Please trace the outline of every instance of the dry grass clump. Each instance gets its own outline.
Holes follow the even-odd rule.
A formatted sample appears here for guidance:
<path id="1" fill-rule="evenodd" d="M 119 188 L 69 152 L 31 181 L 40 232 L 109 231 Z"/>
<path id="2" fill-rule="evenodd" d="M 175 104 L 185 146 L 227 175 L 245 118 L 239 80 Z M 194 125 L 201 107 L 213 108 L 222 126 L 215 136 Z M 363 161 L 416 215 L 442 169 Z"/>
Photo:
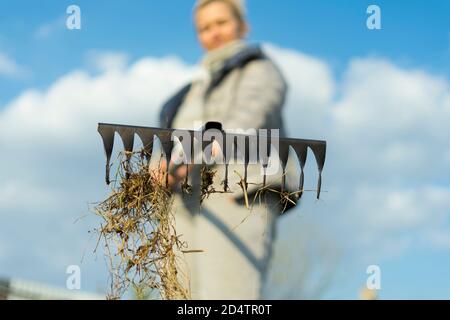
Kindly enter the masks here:
<path id="1" fill-rule="evenodd" d="M 166 186 L 164 173 L 149 170 L 149 156 L 142 151 L 133 153 L 121 153 L 117 174 L 112 186 L 112 193 L 107 199 L 96 206 L 94 212 L 103 220 L 98 230 L 99 240 L 104 243 L 107 261 L 110 269 L 111 285 L 107 299 L 120 299 L 131 288 L 146 288 L 157 291 L 162 299 L 190 299 L 190 292 L 182 286 L 178 274 L 179 256 L 176 252 L 182 252 L 187 246 L 176 233 L 172 211 L 172 193 Z"/>
<path id="2" fill-rule="evenodd" d="M 217 193 L 217 192 L 213 186 L 214 180 L 214 178 L 217 172 L 217 170 L 213 170 L 212 167 L 208 166 L 204 165 L 206 166 L 202 166 L 200 174 L 201 176 L 201 192 L 200 203 L 203 203 L 204 200 L 209 197 L 209 195 L 213 193 Z"/>
<path id="3" fill-rule="evenodd" d="M 291 192 L 286 191 L 282 191 L 274 189 L 269 186 L 264 186 L 266 187 L 261 187 L 257 190 L 255 194 L 252 203 L 252 207 L 255 202 L 259 201 L 259 203 L 267 201 L 265 196 L 269 193 L 273 193 L 279 195 L 280 199 L 277 204 L 280 210 L 280 214 L 284 213 L 292 206 L 296 206 L 296 202 L 298 195 L 301 191 Z"/>
<path id="4" fill-rule="evenodd" d="M 99 236 L 98 241 L 104 243 L 105 253 L 110 271 L 110 290 L 107 299 L 121 299 L 129 289 L 133 289 L 137 296 L 148 296 L 149 291 L 158 293 L 161 298 L 166 300 L 181 299 L 190 299 L 189 289 L 184 287 L 189 283 L 188 275 L 182 273 L 180 266 L 184 253 L 195 253 L 200 251 L 186 251 L 187 245 L 175 231 L 175 220 L 172 209 L 173 201 L 172 192 L 167 186 L 167 172 L 160 165 L 160 170 L 149 170 L 150 155 L 143 150 L 138 152 L 128 152 L 120 153 L 117 172 L 112 184 L 112 193 L 106 200 L 96 205 L 94 209 L 95 214 L 101 218 L 100 228 L 95 230 Z M 251 209 L 255 201 L 265 199 L 264 195 L 270 192 L 278 193 L 281 197 L 280 202 L 283 213 L 289 205 L 295 205 L 296 192 L 291 193 L 277 190 L 269 186 L 260 187 L 251 204 L 247 192 L 248 184 L 239 173 L 235 172 L 242 179 L 238 184 L 243 191 L 247 208 Z M 206 166 L 201 167 L 200 204 L 213 193 L 229 193 L 229 191 L 216 191 L 213 186 L 215 176 L 217 171 L 211 166 Z M 193 187 L 189 185 L 187 179 L 181 185 L 182 193 L 193 194 Z"/>

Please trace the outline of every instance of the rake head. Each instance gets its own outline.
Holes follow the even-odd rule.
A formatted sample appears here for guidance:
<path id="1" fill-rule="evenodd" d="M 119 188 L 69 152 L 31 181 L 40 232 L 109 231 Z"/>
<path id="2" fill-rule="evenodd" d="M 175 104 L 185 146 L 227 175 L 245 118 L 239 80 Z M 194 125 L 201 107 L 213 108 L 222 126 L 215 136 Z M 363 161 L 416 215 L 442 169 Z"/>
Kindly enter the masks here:
<path id="1" fill-rule="evenodd" d="M 115 133 L 120 135 L 125 150 L 128 154 L 133 152 L 134 141 L 136 134 L 143 143 L 145 154 L 152 155 L 155 138 L 159 139 L 167 162 L 170 163 L 175 140 L 175 136 L 181 142 L 186 157 L 183 164 L 195 164 L 194 148 L 194 140 L 201 141 L 202 163 L 210 164 L 211 154 L 204 153 L 214 140 L 218 143 L 222 151 L 223 163 L 226 167 L 224 185 L 227 186 L 228 176 L 228 165 L 240 155 L 245 167 L 244 183 L 247 183 L 247 168 L 250 163 L 258 163 L 263 167 L 265 173 L 268 166 L 272 147 L 277 151 L 283 172 L 282 191 L 285 187 L 286 169 L 290 147 L 294 150 L 300 164 L 301 171 L 299 185 L 298 197 L 302 197 L 304 180 L 304 169 L 307 158 L 308 149 L 312 150 L 315 157 L 319 172 L 317 191 L 317 200 L 320 196 L 322 180 L 321 174 L 324 167 L 326 152 L 326 141 L 283 138 L 279 138 L 276 130 L 261 130 L 257 133 L 251 134 L 226 132 L 222 130 L 222 124 L 215 122 L 208 122 L 200 131 L 153 128 L 99 123 L 98 129 L 103 141 L 106 158 L 106 183 L 110 185 L 110 162 L 113 150 Z M 266 174 L 264 174 L 264 187 L 266 182 Z"/>

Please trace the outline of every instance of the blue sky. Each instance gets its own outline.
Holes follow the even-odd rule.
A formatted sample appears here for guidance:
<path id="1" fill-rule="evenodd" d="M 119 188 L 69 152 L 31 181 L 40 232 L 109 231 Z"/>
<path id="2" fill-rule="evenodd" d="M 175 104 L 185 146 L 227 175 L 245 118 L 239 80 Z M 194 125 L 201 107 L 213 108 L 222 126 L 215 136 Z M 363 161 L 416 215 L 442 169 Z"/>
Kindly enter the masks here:
<path id="1" fill-rule="evenodd" d="M 322 100 L 322 95 L 304 98 L 305 93 L 293 98 L 288 114 L 316 117 L 314 109 L 296 109 L 295 101 L 316 103 L 327 120 L 326 105 L 332 105 L 337 119 L 348 110 L 353 111 L 351 89 L 355 84 L 350 80 L 367 73 L 373 69 L 377 81 L 400 78 L 400 88 L 408 76 L 429 87 L 424 95 L 437 93 L 430 104 L 436 103 L 436 109 L 430 108 L 429 113 L 438 115 L 434 120 L 445 126 L 450 119 L 440 115 L 440 101 L 448 97 L 448 89 L 438 89 L 448 84 L 450 73 L 450 2 L 442 0 L 420 1 L 356 1 L 247 0 L 251 28 L 250 41 L 269 43 L 277 47 L 274 54 L 300 63 L 312 64 L 322 79 L 331 79 L 329 99 Z M 176 56 L 184 64 L 179 74 L 191 72 L 189 68 L 199 60 L 202 52 L 196 43 L 191 14 L 192 1 L 180 0 L 154 1 L 135 0 L 131 3 L 123 0 L 69 1 L 44 0 L 38 2 L 18 1 L 0 1 L 0 53 L 16 66 L 15 75 L 0 74 L 0 121 L 6 108 L 19 110 L 18 98 L 30 90 L 44 94 L 78 69 L 90 76 L 84 82 L 102 78 L 101 71 L 95 70 L 90 52 L 124 53 L 132 63 L 150 57 L 163 60 L 168 56 Z M 379 198 L 369 198 L 370 191 L 384 185 L 379 173 L 387 167 L 387 190 L 399 196 L 385 209 L 415 207 L 401 201 L 426 195 L 430 202 L 420 210 L 437 217 L 425 230 L 419 229 L 425 215 L 417 213 L 417 225 L 403 219 L 396 230 L 388 223 L 388 230 L 371 226 L 369 230 L 388 248 L 406 240 L 408 249 L 378 252 L 379 248 L 363 247 L 344 255 L 343 269 L 325 297 L 354 299 L 366 278 L 365 269 L 368 264 L 380 264 L 383 276 L 381 298 L 450 298 L 450 248 L 430 245 L 429 236 L 434 233 L 435 223 L 445 233 L 450 227 L 448 215 L 450 211 L 446 197 L 450 184 L 450 170 L 445 166 L 436 165 L 437 174 L 431 167 L 437 152 L 448 150 L 448 145 L 432 146 L 434 140 L 422 141 L 434 136 L 429 124 L 416 130 L 399 121 L 398 132 L 388 125 L 385 134 L 370 132 L 370 117 L 366 130 L 358 131 L 363 137 L 367 134 L 367 144 L 381 145 L 386 142 L 386 149 L 391 151 L 393 162 L 408 154 L 422 156 L 428 167 L 412 166 L 409 172 L 408 163 L 398 167 L 372 162 L 366 164 L 374 174 L 365 176 L 356 163 L 346 167 L 350 171 L 341 174 L 328 172 L 329 192 L 336 192 L 322 203 L 306 203 L 304 211 L 318 214 L 306 220 L 334 230 L 342 243 L 351 243 L 353 239 L 346 239 L 346 228 L 359 228 L 350 221 L 361 216 L 344 213 L 360 206 L 374 207 L 385 195 L 380 191 Z M 56 224 L 57 214 L 49 215 L 48 222 L 41 222 L 43 227 L 63 226 L 82 239 L 83 227 L 90 227 L 88 221 L 74 232 L 71 228 L 74 218 L 85 212 L 86 203 L 97 199 L 103 189 L 101 171 L 96 176 L 88 175 L 73 185 L 87 189 L 74 200 L 75 208 Z M 0 259 L 0 276 L 17 270 L 18 276 L 64 285 L 64 270 L 59 274 L 42 266 L 33 271 L 24 267 L 40 260 L 38 252 L 28 256 L 8 255 L 8 263 L 3 266 Z M 340 171 L 347 158 L 356 158 L 340 140 L 334 143 L 344 148 L 333 148 L 333 135 L 324 129 L 308 127 L 307 121 L 300 120 L 289 125 L 293 135 L 307 134 L 330 138 L 329 169 Z M 90 151 L 100 153 L 95 159 L 70 160 L 70 153 L 59 159 L 53 168 L 57 174 L 48 176 L 47 190 L 57 190 L 61 177 L 70 178 L 71 169 L 94 171 L 104 152 L 95 143 Z M 46 209 L 39 210 L 0 204 L 0 208 L 10 220 L 3 225 L 5 229 L 14 230 L 21 219 L 11 213 L 29 210 L 29 214 L 45 215 Z M 65 30 L 66 7 L 76 3 L 82 11 L 82 31 Z M 86 289 L 95 290 L 98 283 L 103 281 L 102 264 L 91 260 L 86 268 Z M 382 17 L 382 30 L 371 31 L 366 28 L 366 8 L 371 4 L 380 5 Z M 0 258 L 3 247 L 9 252 L 25 248 L 29 238 L 22 236 L 12 242 L 0 237 Z M 6 173 L 0 174 L 0 181 L 22 181 L 16 185 L 30 185 L 30 190 L 39 189 L 39 181 L 29 181 L 25 171 L 14 178 Z M 375 93 L 356 101 L 374 105 L 390 105 L 388 99 Z M 388 122 L 397 115 L 386 106 L 386 114 L 375 114 L 375 121 Z M 350 189 L 347 193 L 337 190 L 347 178 L 364 191 Z M 62 209 L 50 194 L 36 193 L 46 199 L 50 208 L 56 212 Z M 399 148 L 390 149 L 389 140 L 398 140 L 386 132 L 398 134 Z M 347 128 L 336 125 L 336 132 L 344 136 L 354 132 Z M 399 138 L 416 131 L 417 135 L 407 141 Z M 32 169 L 40 172 L 51 169 L 43 164 Z M 75 250 L 71 258 L 61 258 L 73 261 L 81 253 Z M 46 159 L 38 150 L 33 154 L 38 159 Z M 149 83 L 148 91 L 157 86 L 157 80 Z M 359 128 L 357 123 L 343 121 L 353 128 Z M 29 175 L 39 177 L 39 172 L 30 170 Z M 80 149 L 84 144 L 69 140 Z M 105 121 L 98 116 L 91 119 L 95 122 Z M 39 245 L 39 251 L 54 240 Z M 15 128 L 24 125 L 19 122 L 10 125 Z M 419 120 L 422 105 L 416 109 Z M 353 203 L 349 197 L 361 196 Z M 356 234 L 355 242 L 365 237 Z M 178 84 L 184 76 L 177 74 Z M 98 139 L 95 132 L 89 139 Z M 149 119 L 155 116 L 147 110 Z M 368 251 L 368 258 L 360 251 Z M 423 154 L 413 147 L 418 145 Z M 64 133 L 70 139 L 77 137 Z M 335 208 L 338 214 L 331 217 Z M 351 176 L 353 166 L 356 172 Z M 372 115 L 370 109 L 365 114 Z"/>
<path id="2" fill-rule="evenodd" d="M 0 5 L 0 48 L 33 72 L 26 80 L 10 83 L 3 79 L 0 83 L 5 90 L 0 101 L 4 103 L 27 85 L 43 87 L 68 70 L 82 66 L 85 61 L 85 52 L 91 49 L 123 51 L 135 58 L 147 55 L 162 56 L 174 53 L 189 62 L 195 62 L 202 52 L 196 44 L 191 15 L 191 1 L 153 1 L 135 0 L 132 5 L 123 0 L 111 1 L 101 0 L 76 2 L 82 9 L 83 32 L 75 32 L 64 29 L 65 10 L 71 1 L 44 0 L 36 4 L 23 1 L 3 1 Z M 355 56 L 376 55 L 390 58 L 406 66 L 418 66 L 437 72 L 448 74 L 450 70 L 449 62 L 450 2 L 437 0 L 427 1 L 365 1 L 357 0 L 335 1 L 330 0 L 312 1 L 285 0 L 281 2 L 272 0 L 262 1 L 249 0 L 248 4 L 252 30 L 251 39 L 255 41 L 265 41 L 296 49 L 329 60 L 337 70 L 342 70 L 349 59 Z M 374 2 L 382 8 L 382 30 L 373 32 L 365 28 L 367 6 Z M 44 40 L 36 36 L 37 29 L 50 24 L 53 34 Z"/>

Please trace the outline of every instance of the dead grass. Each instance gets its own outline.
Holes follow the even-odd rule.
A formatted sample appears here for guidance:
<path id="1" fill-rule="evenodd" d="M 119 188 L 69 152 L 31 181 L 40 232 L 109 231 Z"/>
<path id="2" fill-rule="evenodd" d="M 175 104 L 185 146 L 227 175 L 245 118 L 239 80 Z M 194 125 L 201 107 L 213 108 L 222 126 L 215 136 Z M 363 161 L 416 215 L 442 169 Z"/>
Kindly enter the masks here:
<path id="1" fill-rule="evenodd" d="M 121 154 L 117 173 L 112 185 L 112 193 L 107 199 L 96 206 L 94 211 L 101 219 L 101 227 L 96 230 L 99 235 L 99 241 L 104 244 L 106 258 L 110 271 L 110 290 L 107 299 L 121 299 L 129 288 L 142 288 L 142 290 L 156 290 L 162 299 L 190 299 L 189 290 L 181 285 L 180 278 L 178 268 L 181 257 L 176 253 L 181 251 L 188 246 L 176 233 L 172 211 L 172 194 L 165 184 L 165 177 L 158 172 L 152 172 L 148 170 L 148 161 L 142 150 L 141 152 Z"/>
<path id="2" fill-rule="evenodd" d="M 210 194 L 214 193 L 218 193 L 217 192 L 213 186 L 214 180 L 215 174 L 216 176 L 217 171 L 212 169 L 210 166 L 202 166 L 200 174 L 201 176 L 201 196 L 200 203 L 203 203 L 204 200 L 208 198 Z"/>
<path id="3" fill-rule="evenodd" d="M 144 150 L 137 152 L 120 154 L 118 169 L 112 184 L 111 195 L 104 201 L 95 206 L 94 213 L 101 218 L 101 226 L 95 230 L 99 234 L 97 247 L 102 242 L 110 273 L 110 290 L 107 299 L 121 299 L 129 289 L 133 289 L 137 296 L 149 296 L 151 292 L 157 292 L 163 300 L 183 299 L 190 299 L 189 289 L 184 287 L 190 282 L 186 274 L 182 274 L 180 264 L 185 263 L 182 254 L 202 252 L 198 250 L 186 250 L 188 246 L 175 231 L 175 222 L 172 208 L 173 202 L 172 193 L 166 185 L 166 175 L 165 170 L 149 171 L 149 164 L 150 156 Z M 247 193 L 248 184 L 239 173 L 234 171 L 240 178 L 239 184 L 243 192 L 246 206 L 250 213 L 254 203 L 266 204 L 267 193 L 275 193 L 280 195 L 280 204 L 282 214 L 290 204 L 295 206 L 295 199 L 302 190 L 295 192 L 280 191 L 270 185 L 264 186 L 260 185 L 252 200 Z M 201 204 L 211 193 L 230 193 L 230 191 L 216 191 L 213 186 L 215 176 L 217 171 L 210 166 L 201 166 L 201 195 L 199 200 Z M 187 179 L 181 184 L 181 191 L 186 194 L 192 194 L 193 187 L 189 185 Z"/>

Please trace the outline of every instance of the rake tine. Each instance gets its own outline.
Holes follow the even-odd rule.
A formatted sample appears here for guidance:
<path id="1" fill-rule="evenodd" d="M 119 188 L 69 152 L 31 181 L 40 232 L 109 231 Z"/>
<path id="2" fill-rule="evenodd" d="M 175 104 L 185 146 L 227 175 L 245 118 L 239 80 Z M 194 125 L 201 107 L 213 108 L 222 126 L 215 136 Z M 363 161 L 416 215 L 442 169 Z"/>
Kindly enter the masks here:
<path id="1" fill-rule="evenodd" d="M 264 134 L 262 134 L 258 135 L 258 152 L 259 160 L 263 168 L 264 173 L 263 178 L 263 188 L 265 188 L 267 181 L 267 169 L 269 160 L 271 153 L 271 138 L 270 131 L 266 130 L 263 130 Z"/>
<path id="2" fill-rule="evenodd" d="M 321 189 L 322 179 L 322 175 L 321 171 L 319 172 L 318 185 L 317 196 L 317 200 L 321 199 L 320 198 Z"/>
<path id="3" fill-rule="evenodd" d="M 179 135 L 173 134 L 174 137 L 177 137 L 181 145 L 183 152 L 184 157 L 183 162 L 186 166 L 186 175 L 184 180 L 184 184 L 188 185 L 189 173 L 189 163 L 191 163 L 193 158 L 193 150 L 194 138 L 192 132 L 178 131 Z M 175 171 L 183 165 L 180 163 L 173 167 L 169 172 L 174 171 L 172 172 L 177 172 Z M 185 143 L 185 138 L 187 141 L 187 143 Z M 176 133 L 176 131 L 173 132 Z"/>
<path id="4" fill-rule="evenodd" d="M 226 179 L 224 185 L 226 185 L 228 191 L 228 174 L 230 161 L 233 159 L 237 159 L 238 157 L 238 142 L 237 144 L 238 135 L 237 135 L 233 133 L 226 133 L 224 136 L 224 153 L 225 163 Z"/>
<path id="5" fill-rule="evenodd" d="M 317 195 L 317 199 L 321 198 L 320 197 L 322 180 L 322 173 L 325 161 L 326 153 L 326 142 L 321 142 L 323 143 L 314 143 L 310 145 L 310 147 L 313 151 L 315 156 L 318 167 L 319 175 L 318 182 Z"/>
<path id="6" fill-rule="evenodd" d="M 280 141 L 279 152 L 279 156 L 283 171 L 282 180 L 281 190 L 283 193 L 286 188 L 286 167 L 289 155 L 289 143 L 282 141 Z"/>
<path id="7" fill-rule="evenodd" d="M 103 142 L 106 159 L 106 163 L 105 178 L 106 184 L 109 185 L 110 183 L 110 162 L 114 143 L 114 139 L 115 129 L 110 127 L 106 127 L 99 125 L 98 127 L 98 131 L 102 138 Z"/>
<path id="8" fill-rule="evenodd" d="M 128 179 L 130 175 L 130 171 L 129 168 L 130 164 L 131 154 L 133 150 L 134 140 L 134 135 L 135 133 L 133 129 L 129 128 L 125 128 L 121 127 L 123 128 L 118 128 L 117 130 L 122 140 L 126 154 L 126 171 L 125 169 L 126 175 L 126 179 Z"/>
<path id="9" fill-rule="evenodd" d="M 189 176 L 189 162 L 193 162 L 194 153 L 193 149 L 194 143 L 194 138 L 193 134 L 191 135 L 190 136 L 190 142 L 189 144 L 190 150 L 186 151 L 183 147 L 183 151 L 186 156 L 186 173 L 185 182 L 186 186 L 188 184 Z M 188 156 L 189 153 L 189 158 Z"/>
<path id="10" fill-rule="evenodd" d="M 171 161 L 173 145 L 173 142 L 170 135 L 160 132 L 156 134 L 161 143 L 162 147 L 166 160 L 166 166 L 165 179 L 166 187 L 170 186 L 169 185 L 169 168 Z"/>
<path id="11" fill-rule="evenodd" d="M 298 196 L 299 200 L 301 198 L 303 194 L 304 180 L 304 168 L 306 163 L 307 157 L 307 150 L 308 146 L 304 143 L 300 142 L 293 145 L 293 147 L 296 153 L 298 160 L 299 158 L 301 173 L 300 172 L 299 191 Z"/>
<path id="12" fill-rule="evenodd" d="M 134 139 L 134 135 L 135 133 L 133 129 L 122 128 L 118 128 L 117 130 L 121 138 L 126 152 L 130 153 L 133 151 Z"/>
<path id="13" fill-rule="evenodd" d="M 223 183 L 224 185 L 224 192 L 227 192 L 229 188 L 228 187 L 228 174 L 229 158 L 227 146 L 227 135 L 225 134 L 223 138 L 223 153 L 225 169 L 225 175 Z"/>
<path id="14" fill-rule="evenodd" d="M 247 184 L 248 176 L 248 167 L 250 159 L 250 139 L 247 135 L 245 138 L 245 145 L 244 164 L 244 179 L 245 189 L 249 188 L 248 187 L 248 182 Z"/>
<path id="15" fill-rule="evenodd" d="M 301 198 L 303 194 L 304 184 L 304 172 L 302 167 L 301 169 L 299 185 L 299 199 Z"/>
<path id="16" fill-rule="evenodd" d="M 263 178 L 263 189 L 265 188 L 267 181 L 266 182 L 267 178 L 267 165 L 264 165 L 263 168 L 264 173 Z"/>
<path id="17" fill-rule="evenodd" d="M 141 140 L 143 144 L 146 160 L 149 162 L 153 151 L 154 139 L 154 134 L 152 130 L 146 129 L 139 129 L 136 131 Z"/>

